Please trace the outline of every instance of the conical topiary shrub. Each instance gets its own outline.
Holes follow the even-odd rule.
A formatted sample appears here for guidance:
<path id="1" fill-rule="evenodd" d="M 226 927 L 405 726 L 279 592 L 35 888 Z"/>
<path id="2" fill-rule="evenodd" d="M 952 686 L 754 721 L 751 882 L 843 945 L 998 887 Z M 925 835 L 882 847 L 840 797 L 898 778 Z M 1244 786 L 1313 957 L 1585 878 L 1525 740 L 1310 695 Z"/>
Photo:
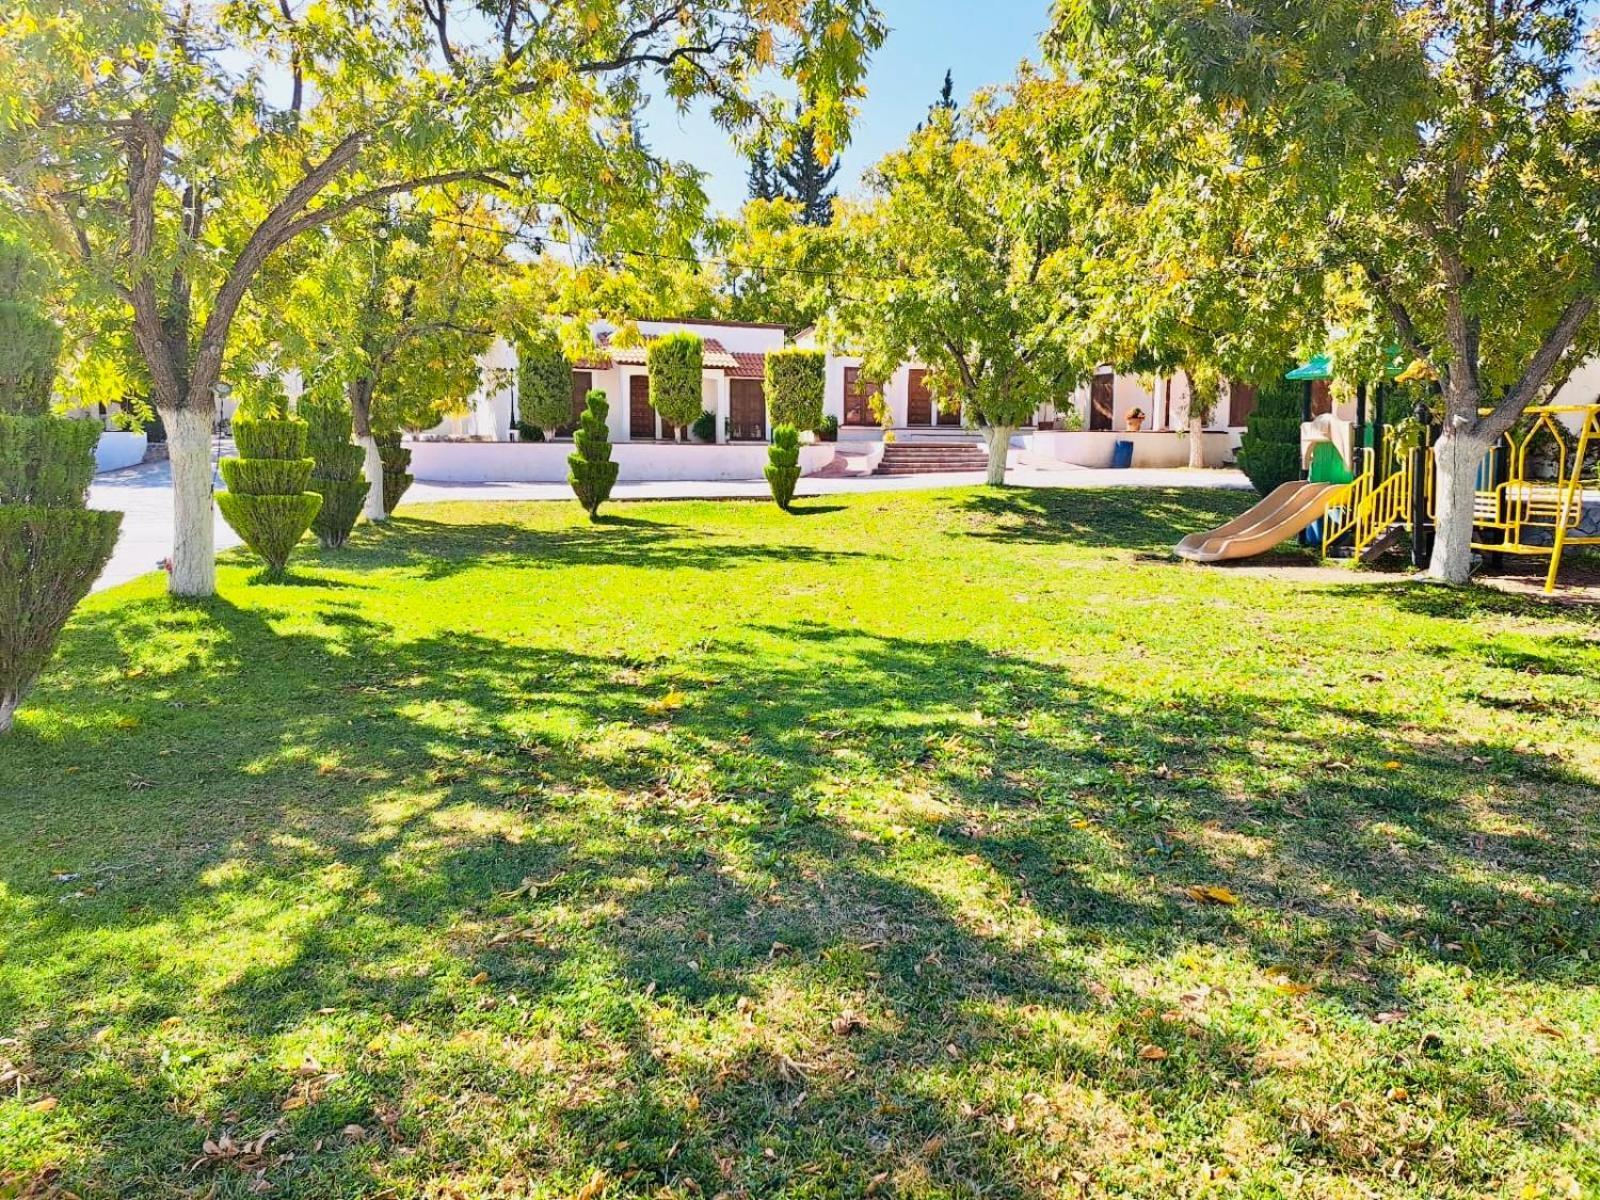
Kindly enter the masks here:
<path id="1" fill-rule="evenodd" d="M 111 556 L 122 514 L 85 509 L 85 494 L 94 469 L 93 448 L 101 430 L 98 423 L 47 416 L 61 332 L 38 308 L 33 291 L 34 261 L 19 244 L 0 238 L 0 734 L 10 730 L 17 706 L 50 658 L 65 623 Z"/>
<path id="2" fill-rule="evenodd" d="M 322 496 L 307 490 L 315 462 L 306 455 L 308 425 L 301 419 L 252 419 L 235 417 L 232 430 L 240 456 L 221 460 L 219 467 L 228 490 L 216 498 L 225 520 L 251 549 L 265 561 L 270 576 L 280 576 L 295 545 L 311 525 L 322 505 Z"/>
<path id="3" fill-rule="evenodd" d="M 383 470 L 383 506 L 386 514 L 392 514 L 401 498 L 414 481 L 414 476 L 407 472 L 412 458 L 412 451 L 402 446 L 399 430 L 375 435 Z"/>
<path id="4" fill-rule="evenodd" d="M 1300 442 L 1301 404 L 1300 385 L 1280 378 L 1259 386 L 1257 393 L 1257 406 L 1249 418 L 1236 455 L 1236 463 L 1263 497 L 1282 484 L 1300 477 L 1301 467 Z"/>
<path id="5" fill-rule="evenodd" d="M 308 451 L 314 463 L 309 488 L 322 496 L 322 505 L 311 525 L 324 548 L 337 549 L 343 547 L 361 512 L 368 488 L 363 472 L 364 450 L 352 442 L 353 422 L 349 404 L 339 397 L 304 397 L 297 412 L 306 421 Z"/>
<path id="6" fill-rule="evenodd" d="M 592 390 L 587 394 L 586 407 L 574 436 L 576 452 L 568 456 L 569 482 L 579 502 L 593 520 L 596 516 L 600 505 L 608 499 L 618 476 L 619 465 L 611 460 L 612 447 L 609 442 L 607 419 L 609 408 L 604 391 Z"/>
<path id="7" fill-rule="evenodd" d="M 789 510 L 801 472 L 799 461 L 799 436 L 795 426 L 788 424 L 779 424 L 772 430 L 772 441 L 769 450 L 769 463 L 764 470 L 774 501 L 785 511 Z"/>

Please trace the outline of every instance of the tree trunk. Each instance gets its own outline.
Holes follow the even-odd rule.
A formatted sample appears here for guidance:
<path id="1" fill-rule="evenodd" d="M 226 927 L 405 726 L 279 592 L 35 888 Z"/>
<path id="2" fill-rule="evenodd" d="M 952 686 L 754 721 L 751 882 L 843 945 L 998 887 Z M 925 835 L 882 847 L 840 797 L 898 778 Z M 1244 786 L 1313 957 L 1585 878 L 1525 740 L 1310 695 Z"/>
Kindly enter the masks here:
<path id="1" fill-rule="evenodd" d="M 1197 415 L 1191 415 L 1188 424 L 1189 454 L 1188 466 L 1192 469 L 1205 468 L 1204 417 Z"/>
<path id="2" fill-rule="evenodd" d="M 19 692 L 5 690 L 0 692 L 0 735 L 6 734 L 11 730 L 15 713 L 20 703 L 21 697 Z"/>
<path id="3" fill-rule="evenodd" d="M 1484 440 L 1458 432 L 1447 423 L 1434 448 L 1436 525 L 1434 545 L 1428 571 L 1429 578 L 1451 584 L 1466 584 L 1470 579 L 1472 550 L 1471 546 L 1477 473 L 1489 446 Z"/>
<path id="4" fill-rule="evenodd" d="M 984 426 L 983 432 L 987 445 L 989 458 L 987 467 L 986 484 L 993 486 L 1005 485 L 1007 460 L 1011 437 L 1015 426 Z"/>
<path id="5" fill-rule="evenodd" d="M 353 380 L 348 386 L 355 440 L 365 451 L 364 469 L 369 486 L 362 511 L 369 521 L 376 523 L 388 519 L 383 502 L 384 495 L 382 458 L 371 430 L 371 387 L 367 380 Z"/>
<path id="6" fill-rule="evenodd" d="M 161 416 L 166 429 L 174 497 L 174 540 L 169 581 L 170 595 L 203 598 L 215 594 L 213 471 L 211 459 L 212 411 L 204 407 L 161 408 Z"/>
<path id="7" fill-rule="evenodd" d="M 388 518 L 383 503 L 383 468 L 381 456 L 375 439 L 370 433 L 364 436 L 357 436 L 356 441 L 365 451 L 365 472 L 369 481 L 369 487 L 362 511 L 369 521 L 382 522 Z"/>

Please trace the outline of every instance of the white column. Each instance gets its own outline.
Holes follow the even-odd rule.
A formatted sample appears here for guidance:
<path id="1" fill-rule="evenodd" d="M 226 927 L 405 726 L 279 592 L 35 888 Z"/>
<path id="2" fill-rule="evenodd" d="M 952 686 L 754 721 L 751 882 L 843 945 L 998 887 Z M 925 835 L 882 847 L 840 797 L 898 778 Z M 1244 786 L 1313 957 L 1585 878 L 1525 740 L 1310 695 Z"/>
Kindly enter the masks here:
<path id="1" fill-rule="evenodd" d="M 731 411 L 731 379 L 726 370 L 718 373 L 715 386 L 716 410 L 715 442 L 721 444 L 727 441 L 727 424 Z"/>

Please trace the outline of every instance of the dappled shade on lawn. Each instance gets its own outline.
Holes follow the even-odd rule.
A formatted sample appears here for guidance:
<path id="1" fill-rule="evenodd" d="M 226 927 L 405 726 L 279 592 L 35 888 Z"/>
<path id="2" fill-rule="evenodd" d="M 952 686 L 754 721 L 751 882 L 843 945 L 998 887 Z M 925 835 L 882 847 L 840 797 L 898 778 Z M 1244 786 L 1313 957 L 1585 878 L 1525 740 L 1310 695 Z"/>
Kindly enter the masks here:
<path id="1" fill-rule="evenodd" d="M 214 602 L 174 607 L 148 579 L 86 605 L 0 767 L 0 867 L 2 1059 L 22 1073 L 21 1099 L 0 1101 L 0 1160 L 22 1180 L 50 1167 L 82 1194 L 272 1183 L 275 1196 L 493 1194 L 503 1184 L 560 1195 L 1041 1196 L 1103 1191 L 1185 1197 L 1206 1179 L 1271 1194 L 1472 1195 L 1567 1179 L 1593 1185 L 1596 996 L 1600 620 L 1501 596 L 1469 612 L 1396 586 L 1310 586 L 1184 569 L 1150 553 L 1249 499 L 1210 493 L 946 493 L 851 498 L 807 522 L 760 504 L 619 505 L 593 526 L 569 505 L 428 507 L 356 535 L 340 557 L 307 553 L 283 586 L 253 586 L 237 559 Z"/>

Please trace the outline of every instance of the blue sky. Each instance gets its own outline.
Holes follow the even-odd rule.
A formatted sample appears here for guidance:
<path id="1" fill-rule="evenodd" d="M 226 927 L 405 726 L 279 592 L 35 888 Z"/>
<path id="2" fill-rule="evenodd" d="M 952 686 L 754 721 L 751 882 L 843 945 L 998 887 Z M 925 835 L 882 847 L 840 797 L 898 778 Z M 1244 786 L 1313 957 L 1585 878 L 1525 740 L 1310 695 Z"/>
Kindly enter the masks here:
<path id="1" fill-rule="evenodd" d="M 1038 39 L 1048 22 L 1049 0 L 878 0 L 890 27 L 889 37 L 872 62 L 868 78 L 868 91 L 835 184 L 844 195 L 856 189 L 862 171 L 899 145 L 925 115 L 941 86 L 946 68 L 953 71 L 957 98 L 963 102 L 979 87 L 1007 82 L 1023 57 L 1037 58 Z M 746 160 L 733 149 L 726 135 L 700 113 L 692 112 L 680 118 L 671 107 L 656 101 L 646 113 L 646 137 L 658 154 L 692 163 L 708 173 L 707 190 L 714 206 L 731 213 L 746 199 Z"/>

